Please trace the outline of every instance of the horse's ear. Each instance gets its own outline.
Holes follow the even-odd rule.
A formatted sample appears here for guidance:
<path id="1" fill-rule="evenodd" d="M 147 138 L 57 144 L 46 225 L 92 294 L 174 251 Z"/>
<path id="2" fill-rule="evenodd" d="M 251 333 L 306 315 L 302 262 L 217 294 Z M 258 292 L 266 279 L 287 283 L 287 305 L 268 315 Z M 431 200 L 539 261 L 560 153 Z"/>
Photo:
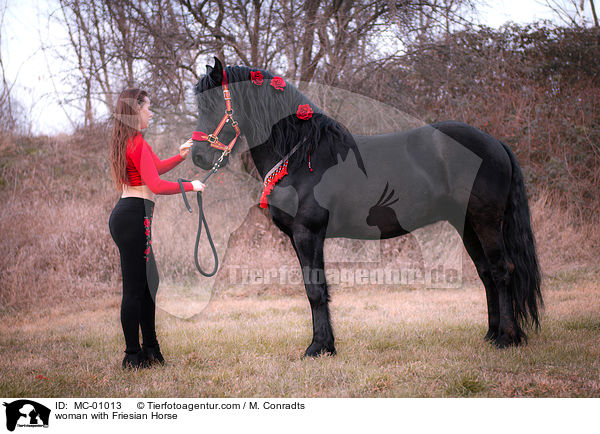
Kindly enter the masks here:
<path id="1" fill-rule="evenodd" d="M 222 83 L 223 79 L 223 67 L 221 61 L 216 57 L 214 57 L 215 63 L 214 67 L 213 67 L 209 73 L 210 76 L 215 83 L 220 84 Z"/>
<path id="2" fill-rule="evenodd" d="M 206 65 L 206 73 L 207 75 L 211 73 L 213 71 L 213 67 L 209 65 Z"/>
<path id="3" fill-rule="evenodd" d="M 215 63 L 214 68 L 217 69 L 221 69 L 222 71 L 223 67 L 222 62 L 215 56 L 214 57 Z"/>

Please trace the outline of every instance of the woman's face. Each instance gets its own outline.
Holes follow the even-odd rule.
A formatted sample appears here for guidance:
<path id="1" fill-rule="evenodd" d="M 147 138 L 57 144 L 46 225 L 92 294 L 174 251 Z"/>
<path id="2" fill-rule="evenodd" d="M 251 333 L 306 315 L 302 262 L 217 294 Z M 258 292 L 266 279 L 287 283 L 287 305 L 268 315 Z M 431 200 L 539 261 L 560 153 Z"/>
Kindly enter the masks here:
<path id="1" fill-rule="evenodd" d="M 140 130 L 146 129 L 148 127 L 150 119 L 152 118 L 153 114 L 149 109 L 150 104 L 150 100 L 146 97 L 145 97 L 139 113 L 140 121 Z"/>

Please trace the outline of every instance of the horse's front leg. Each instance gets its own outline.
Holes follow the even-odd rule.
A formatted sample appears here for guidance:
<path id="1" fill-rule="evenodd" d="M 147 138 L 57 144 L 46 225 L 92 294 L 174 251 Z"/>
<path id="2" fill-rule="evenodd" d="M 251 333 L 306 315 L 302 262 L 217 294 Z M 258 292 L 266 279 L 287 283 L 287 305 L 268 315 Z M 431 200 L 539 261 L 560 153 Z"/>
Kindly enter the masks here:
<path id="1" fill-rule="evenodd" d="M 313 338 L 312 342 L 305 352 L 305 356 L 315 357 L 321 354 L 336 354 L 328 304 L 329 298 L 325 277 L 323 248 L 326 228 L 321 228 L 318 233 L 303 226 L 292 228 L 292 241 L 301 266 L 307 295 L 311 306 L 313 325 Z"/>

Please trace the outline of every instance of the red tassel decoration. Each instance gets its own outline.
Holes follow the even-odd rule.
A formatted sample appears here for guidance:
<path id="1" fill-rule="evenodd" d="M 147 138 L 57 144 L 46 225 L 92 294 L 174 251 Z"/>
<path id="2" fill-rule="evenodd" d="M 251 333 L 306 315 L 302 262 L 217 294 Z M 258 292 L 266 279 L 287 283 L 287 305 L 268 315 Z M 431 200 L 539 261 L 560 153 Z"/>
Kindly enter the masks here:
<path id="1" fill-rule="evenodd" d="M 265 180 L 264 185 L 259 204 L 261 208 L 267 208 L 267 196 L 271 193 L 274 188 L 275 184 L 284 177 L 288 173 L 287 170 L 288 160 L 287 160 L 275 171 Z"/>
<path id="2" fill-rule="evenodd" d="M 310 158 L 310 154 L 309 152 L 308 162 L 308 166 L 310 170 L 310 172 L 313 172 L 313 170 L 311 166 Z"/>

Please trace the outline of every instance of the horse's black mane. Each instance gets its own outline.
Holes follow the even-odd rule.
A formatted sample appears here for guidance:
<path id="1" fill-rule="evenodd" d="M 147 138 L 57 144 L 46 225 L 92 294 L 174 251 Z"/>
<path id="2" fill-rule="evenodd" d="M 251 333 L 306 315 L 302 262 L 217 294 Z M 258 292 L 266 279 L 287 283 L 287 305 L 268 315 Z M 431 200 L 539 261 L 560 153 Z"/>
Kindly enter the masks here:
<path id="1" fill-rule="evenodd" d="M 337 161 L 336 155 L 340 154 L 344 160 L 349 150 L 354 150 L 357 160 L 362 164 L 354 139 L 347 129 L 340 123 L 329 117 L 295 86 L 287 81 L 283 91 L 277 90 L 270 85 L 275 75 L 267 70 L 242 66 L 227 66 L 225 70 L 232 94 L 232 104 L 238 121 L 244 130 L 249 146 L 264 146 L 272 150 L 282 158 L 298 143 L 303 142 L 289 163 L 291 167 L 305 162 L 318 146 L 324 146 L 331 151 L 333 161 Z M 206 91 L 220 86 L 220 83 L 215 83 L 209 72 L 199 80 L 195 87 L 195 92 L 197 96 Z M 296 115 L 298 105 L 309 104 L 314 113 L 309 120 L 300 120 Z M 263 76 L 263 83 L 259 87 L 250 81 L 251 71 L 260 71 Z M 210 99 L 222 98 L 221 92 L 208 92 Z M 247 120 L 248 127 L 244 128 L 243 120 Z"/>

